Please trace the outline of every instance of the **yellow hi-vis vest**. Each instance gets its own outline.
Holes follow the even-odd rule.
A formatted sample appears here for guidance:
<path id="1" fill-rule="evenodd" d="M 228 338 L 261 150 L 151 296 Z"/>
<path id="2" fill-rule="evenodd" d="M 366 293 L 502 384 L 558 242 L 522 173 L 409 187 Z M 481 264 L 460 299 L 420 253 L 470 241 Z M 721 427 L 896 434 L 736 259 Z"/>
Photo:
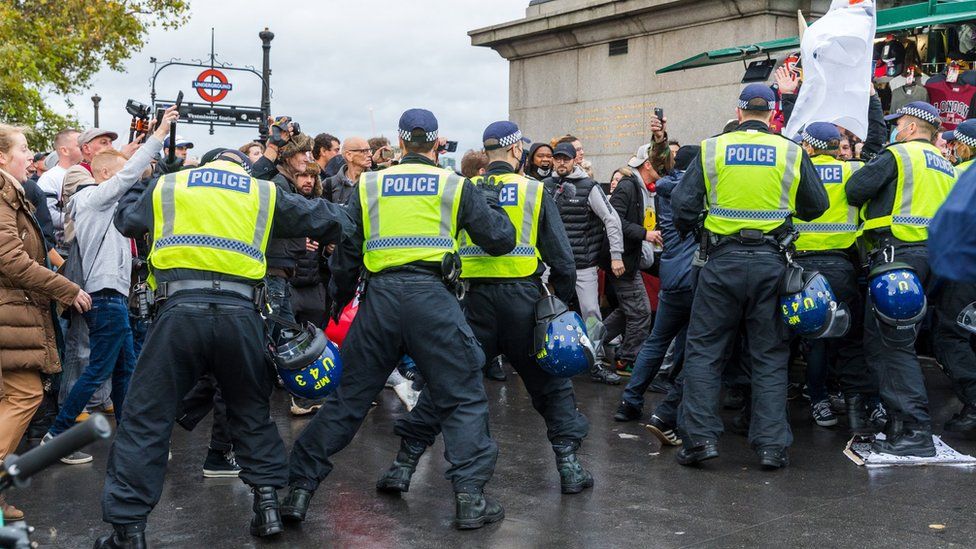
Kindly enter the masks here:
<path id="1" fill-rule="evenodd" d="M 461 278 L 520 278 L 533 275 L 537 270 L 541 256 L 536 246 L 542 202 L 543 184 L 533 179 L 514 173 L 487 176 L 503 184 L 499 197 L 499 203 L 513 224 L 516 232 L 516 247 L 510 252 L 502 256 L 493 257 L 471 241 L 465 231 L 461 232 L 459 253 L 462 263 Z M 480 176 L 471 180 L 476 183 L 485 178 Z"/>
<path id="2" fill-rule="evenodd" d="M 797 251 L 808 251 L 842 250 L 853 246 L 858 236 L 858 208 L 848 205 L 845 189 L 846 182 L 855 171 L 863 167 L 863 163 L 842 161 L 827 155 L 817 155 L 811 159 L 828 194 L 830 206 L 824 214 L 810 222 L 794 221 L 794 226 L 801 233 L 795 244 Z"/>
<path id="3" fill-rule="evenodd" d="M 911 141 L 888 146 L 896 161 L 898 172 L 892 211 L 890 215 L 866 220 L 862 230 L 868 230 L 889 227 L 893 236 L 901 241 L 910 242 L 926 241 L 928 237 L 927 227 L 932 218 L 943 203 L 957 180 L 955 168 L 941 155 L 941 151 L 932 144 L 921 141 Z"/>
<path id="4" fill-rule="evenodd" d="M 263 279 L 266 271 L 265 252 L 271 230 L 275 207 L 276 189 L 272 182 L 253 178 L 239 165 L 226 161 L 217 161 L 198 168 L 166 175 L 158 180 L 153 191 L 152 202 L 154 217 L 152 246 L 148 259 L 151 269 L 174 269 L 179 268 L 209 271 L 255 280 Z M 148 283 L 154 290 L 156 286 L 154 276 L 150 275 Z"/>
<path id="5" fill-rule="evenodd" d="M 960 177 L 973 166 L 973 163 L 976 162 L 976 159 L 971 159 L 960 164 L 955 166 L 957 177 Z"/>
<path id="6" fill-rule="evenodd" d="M 364 264 L 370 272 L 377 273 L 386 269 L 419 261 L 441 263 L 444 255 L 458 250 L 457 234 L 458 230 L 457 221 L 464 179 L 449 170 L 423 164 L 402 164 L 377 172 L 368 172 L 362 175 L 358 184 L 363 217 L 364 245 Z"/>
<path id="7" fill-rule="evenodd" d="M 733 235 L 744 229 L 755 229 L 767 233 L 782 225 L 794 212 L 803 151 L 798 145 L 782 137 L 753 130 L 731 132 L 703 141 L 701 155 L 706 187 L 706 204 L 708 214 L 704 222 L 705 228 L 718 235 Z"/>

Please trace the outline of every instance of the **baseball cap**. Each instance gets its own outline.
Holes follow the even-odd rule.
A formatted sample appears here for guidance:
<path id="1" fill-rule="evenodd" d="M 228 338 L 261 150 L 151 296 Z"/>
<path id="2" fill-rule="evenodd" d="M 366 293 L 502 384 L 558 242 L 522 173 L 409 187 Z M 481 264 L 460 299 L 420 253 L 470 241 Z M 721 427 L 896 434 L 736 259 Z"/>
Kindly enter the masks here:
<path id="1" fill-rule="evenodd" d="M 890 121 L 895 120 L 905 115 L 909 115 L 922 120 L 938 128 L 941 124 L 941 117 L 938 109 L 929 103 L 922 101 L 914 101 L 898 109 L 896 112 L 885 117 L 885 120 Z"/>
<path id="2" fill-rule="evenodd" d="M 571 159 L 576 157 L 576 150 L 572 143 L 559 143 L 555 148 L 553 152 L 553 157 L 559 156 L 563 156 Z"/>
<path id="3" fill-rule="evenodd" d="M 674 158 L 674 168 L 677 170 L 686 170 L 700 153 L 701 147 L 697 145 L 684 145 L 679 148 Z"/>
<path id="4" fill-rule="evenodd" d="M 740 94 L 738 104 L 738 108 L 743 110 L 762 111 L 770 111 L 775 109 L 776 96 L 772 89 L 765 84 L 759 83 L 753 83 L 745 87 Z M 758 101 L 754 104 L 750 104 L 755 100 L 764 100 L 760 105 Z"/>
<path id="5" fill-rule="evenodd" d="M 438 121 L 431 111 L 424 109 L 414 108 L 406 111 L 401 115 L 398 125 L 398 131 L 400 138 L 407 142 L 411 141 L 412 134 L 416 129 L 425 132 L 425 136 L 422 140 L 418 138 L 414 141 L 421 142 L 432 142 L 438 139 Z"/>
<path id="6" fill-rule="evenodd" d="M 175 142 L 177 147 L 184 147 L 189 149 L 194 147 L 194 143 L 184 138 L 183 136 L 177 135 Z M 163 143 L 164 147 L 169 147 L 170 139 L 169 137 L 166 137 Z"/>
<path id="7" fill-rule="evenodd" d="M 93 128 L 83 132 L 78 136 L 77 141 L 79 146 L 86 144 L 99 137 L 104 136 L 108 136 L 113 141 L 118 138 L 118 134 L 114 132 L 97 128 Z"/>
<path id="8" fill-rule="evenodd" d="M 976 119 L 967 119 L 957 126 L 953 133 L 956 140 L 970 147 L 976 147 Z"/>
<path id="9" fill-rule="evenodd" d="M 33 157 L 33 162 L 37 162 L 41 160 L 46 158 L 48 156 L 49 152 L 37 152 Z"/>
<path id="10" fill-rule="evenodd" d="M 632 168 L 639 168 L 642 164 L 648 160 L 652 144 L 647 142 L 639 147 L 632 158 L 628 162 L 628 166 Z"/>
<path id="11" fill-rule="evenodd" d="M 530 143 L 530 141 L 524 137 L 516 124 L 509 121 L 497 121 L 489 125 L 483 132 L 483 143 L 485 151 L 490 150 L 501 149 L 509 147 L 521 140 L 524 143 Z"/>
<path id="12" fill-rule="evenodd" d="M 841 138 L 840 132 L 834 124 L 827 122 L 815 122 L 807 125 L 802 134 L 802 141 L 808 144 L 818 150 L 835 150 L 839 148 L 839 143 L 830 146 L 833 141 L 839 142 Z"/>

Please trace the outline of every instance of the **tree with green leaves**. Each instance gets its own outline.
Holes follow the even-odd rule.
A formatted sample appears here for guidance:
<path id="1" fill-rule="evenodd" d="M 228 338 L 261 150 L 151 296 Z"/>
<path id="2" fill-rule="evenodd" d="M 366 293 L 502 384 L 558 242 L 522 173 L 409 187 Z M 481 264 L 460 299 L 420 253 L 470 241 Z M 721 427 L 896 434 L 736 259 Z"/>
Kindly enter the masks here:
<path id="1" fill-rule="evenodd" d="M 47 105 L 46 98 L 53 96 L 65 97 L 85 90 L 96 72 L 105 66 L 118 71 L 124 70 L 124 62 L 143 47 L 148 32 L 152 27 L 176 28 L 186 22 L 189 16 L 189 0 L 0 0 L 0 121 L 26 126 L 35 130 L 30 138 L 32 146 L 44 148 L 58 130 L 75 123 L 69 115 L 56 112 Z"/>

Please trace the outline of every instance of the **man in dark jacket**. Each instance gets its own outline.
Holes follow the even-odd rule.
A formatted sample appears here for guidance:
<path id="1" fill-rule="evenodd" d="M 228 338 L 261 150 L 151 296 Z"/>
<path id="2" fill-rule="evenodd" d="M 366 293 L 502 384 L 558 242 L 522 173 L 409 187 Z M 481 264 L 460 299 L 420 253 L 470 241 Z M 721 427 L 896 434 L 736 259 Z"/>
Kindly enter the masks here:
<path id="1" fill-rule="evenodd" d="M 610 198 L 610 202 L 620 218 L 624 244 L 623 260 L 626 271 L 621 275 L 606 278 L 616 293 L 619 305 L 604 321 L 607 331 L 606 338 L 609 342 L 622 333 L 624 338 L 616 353 L 616 369 L 618 374 L 630 376 L 639 348 L 650 330 L 651 320 L 650 303 L 640 270 L 643 256 L 648 255 L 653 260 L 653 251 L 649 246 L 645 255 L 645 242 L 660 246 L 663 242 L 659 231 L 654 230 L 654 200 L 650 191 L 660 176 L 657 168 L 663 170 L 661 158 L 671 156 L 662 122 L 655 118 L 652 125 L 653 141 L 641 146 L 629 164 L 634 172 L 622 178 Z M 603 266 L 606 271 L 608 266 L 605 261 Z"/>

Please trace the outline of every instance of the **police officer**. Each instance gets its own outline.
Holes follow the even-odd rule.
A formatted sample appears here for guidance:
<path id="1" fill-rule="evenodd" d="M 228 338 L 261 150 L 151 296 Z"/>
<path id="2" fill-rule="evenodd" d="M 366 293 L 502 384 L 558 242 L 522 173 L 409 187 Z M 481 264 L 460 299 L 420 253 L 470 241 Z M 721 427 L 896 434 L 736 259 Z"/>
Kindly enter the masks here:
<path id="1" fill-rule="evenodd" d="M 263 293 L 258 288 L 266 272 L 265 252 L 270 235 L 285 237 L 308 235 L 325 242 L 339 237 L 345 217 L 340 208 L 323 200 L 312 200 L 279 191 L 271 182 L 250 177 L 248 157 L 233 148 L 209 152 L 202 167 L 170 174 L 126 193 L 116 211 L 115 226 L 128 237 L 140 238 L 149 232 L 153 242 L 148 260 L 151 270 L 149 284 L 155 291 L 157 309 L 153 326 L 134 372 L 126 401 L 126 415 L 120 425 L 110 453 L 103 497 L 103 519 L 114 526 L 114 533 L 99 539 L 95 548 L 144 548 L 146 519 L 162 493 L 171 433 L 182 399 L 204 372 L 213 372 L 223 392 L 241 479 L 253 489 L 255 514 L 250 529 L 252 536 L 267 536 L 282 532 L 276 490 L 286 484 L 285 446 L 270 416 L 269 398 L 275 378 L 265 359 L 265 326 L 259 313 Z"/>
<path id="2" fill-rule="evenodd" d="M 968 119 L 957 126 L 955 130 L 943 133 L 950 134 L 952 146 L 953 156 L 960 162 L 956 167 L 957 175 L 961 177 L 963 173 L 969 170 L 976 161 L 976 119 Z"/>
<path id="3" fill-rule="evenodd" d="M 941 122 L 938 109 L 925 102 L 911 102 L 886 119 L 897 121 L 894 141 L 882 153 L 851 176 L 846 185 L 848 204 L 862 209 L 864 237 L 874 250 L 870 257 L 871 269 L 895 261 L 907 264 L 914 269 L 923 284 L 928 284 L 929 270 L 926 243 L 928 235 L 927 225 L 956 182 L 956 174 L 952 165 L 933 144 Z M 874 451 L 906 456 L 935 456 L 927 396 L 923 377 L 913 344 L 892 347 L 882 339 L 879 324 L 873 313 L 868 298 L 865 312 L 864 345 L 867 362 L 879 379 L 881 397 L 890 412 L 885 441 L 874 441 Z"/>
<path id="4" fill-rule="evenodd" d="M 846 202 L 845 185 L 852 174 L 862 167 L 864 163 L 853 161 L 846 162 L 838 159 L 841 133 L 833 123 L 815 122 L 807 125 L 802 134 L 802 146 L 810 157 L 829 196 L 830 206 L 823 215 L 809 222 L 799 222 L 795 224 L 799 234 L 796 245 L 795 261 L 808 271 L 818 271 L 826 278 L 838 302 L 845 304 L 851 311 L 854 321 L 846 334 L 838 340 L 816 339 L 810 340 L 807 352 L 808 383 L 813 419 L 821 426 L 833 426 L 838 422 L 830 409 L 825 386 L 831 355 L 836 355 L 838 376 L 845 400 L 851 434 L 868 435 L 877 432 L 868 420 L 868 401 L 873 400 L 876 407 L 878 395 L 877 382 L 867 369 L 863 349 L 861 292 L 857 284 L 857 253 L 855 244 L 858 236 L 858 210 Z"/>
<path id="5" fill-rule="evenodd" d="M 516 231 L 517 247 L 505 256 L 492 257 L 461 233 L 462 278 L 470 285 L 464 301 L 464 314 L 487 355 L 503 354 L 509 358 L 530 395 L 534 406 L 546 422 L 548 437 L 554 450 L 563 493 L 578 493 L 594 484 L 592 477 L 579 463 L 575 454 L 588 431 L 588 421 L 576 407 L 572 381 L 547 374 L 534 360 L 533 337 L 535 304 L 541 298 L 541 277 L 545 264 L 550 266 L 549 281 L 558 297 L 566 302 L 574 296 L 576 274 L 573 254 L 555 203 L 544 191 L 542 183 L 522 175 L 524 145 L 520 129 L 513 122 L 501 121 L 490 124 L 483 133 L 483 143 L 490 162 L 484 175 L 472 180 L 479 185 L 486 180 L 502 184 L 499 203 L 508 215 Z M 426 389 L 411 412 L 396 421 L 395 431 L 402 438 L 400 450 L 392 466 L 377 482 L 378 490 L 397 493 L 406 492 L 420 456 L 440 431 L 440 417 Z"/>
<path id="6" fill-rule="evenodd" d="M 509 254 L 515 246 L 515 229 L 498 203 L 501 183 L 485 183 L 480 191 L 471 182 L 437 166 L 438 123 L 431 111 L 410 108 L 399 120 L 400 149 L 407 152 L 399 165 L 361 175 L 358 192 L 346 207 L 355 226 L 344 234 L 332 258 L 334 311 L 341 311 L 354 295 L 362 266 L 367 272 L 361 307 L 340 352 L 347 367 L 342 382 L 300 435 L 291 454 L 288 495 L 283 504 L 283 518 L 303 521 L 313 492 L 332 469 L 331 457 L 351 441 L 374 400 L 404 353 L 410 354 L 426 381 L 432 403 L 439 412 L 446 446 L 445 456 L 451 465 L 447 473 L 456 494 L 456 526 L 473 529 L 504 518 L 502 506 L 484 496 L 483 488 L 492 475 L 498 448 L 488 434 L 487 397 L 480 377 L 485 356 L 465 318 L 453 289 L 460 264 L 457 258 L 459 232 L 463 229 L 472 243 L 491 255 Z"/>
<path id="7" fill-rule="evenodd" d="M 675 457 L 681 465 L 690 465 L 719 456 L 717 441 L 723 429 L 718 411 L 723 355 L 731 339 L 737 335 L 740 322 L 744 325 L 752 371 L 752 417 L 749 438 L 764 468 L 780 468 L 788 463 L 786 448 L 793 442 L 786 414 L 787 364 L 789 356 L 786 326 L 777 316 L 781 281 L 787 263 L 781 249 L 786 234 L 792 232 L 792 215 L 807 220 L 821 216 L 828 207 L 827 195 L 810 160 L 800 146 L 770 131 L 769 126 L 776 100 L 773 90 L 762 84 L 751 84 L 740 93 L 737 113 L 740 124 L 736 130 L 704 141 L 699 158 L 692 162 L 672 196 L 676 227 L 684 233 L 696 229 L 705 203 L 704 227 L 713 243 L 700 273 L 687 334 L 684 389 L 678 424 L 684 446 Z"/>

